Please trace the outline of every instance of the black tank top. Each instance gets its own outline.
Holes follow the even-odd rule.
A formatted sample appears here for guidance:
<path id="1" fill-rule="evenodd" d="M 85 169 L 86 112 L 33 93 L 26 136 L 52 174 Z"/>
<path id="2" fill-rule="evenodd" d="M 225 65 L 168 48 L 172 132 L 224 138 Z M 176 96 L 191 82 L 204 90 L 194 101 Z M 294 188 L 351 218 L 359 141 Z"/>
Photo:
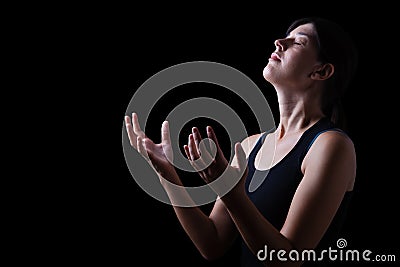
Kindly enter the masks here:
<path id="1" fill-rule="evenodd" d="M 299 140 L 287 155 L 278 163 L 268 170 L 262 171 L 256 169 L 254 164 L 255 158 L 265 139 L 268 132 L 261 135 L 248 158 L 248 166 L 249 172 L 245 184 L 246 192 L 249 197 L 263 215 L 276 229 L 280 230 L 284 223 L 293 197 L 297 188 L 303 177 L 301 170 L 301 165 L 304 158 L 309 149 L 319 134 L 329 130 L 339 130 L 326 118 L 322 118 L 303 133 Z M 346 210 L 351 198 L 352 191 L 348 191 L 345 196 L 336 214 L 327 231 L 316 249 L 326 249 L 330 246 L 335 250 L 340 229 L 344 221 Z M 241 245 L 241 266 L 263 266 L 257 258 L 248 248 L 244 241 L 240 239 Z"/>

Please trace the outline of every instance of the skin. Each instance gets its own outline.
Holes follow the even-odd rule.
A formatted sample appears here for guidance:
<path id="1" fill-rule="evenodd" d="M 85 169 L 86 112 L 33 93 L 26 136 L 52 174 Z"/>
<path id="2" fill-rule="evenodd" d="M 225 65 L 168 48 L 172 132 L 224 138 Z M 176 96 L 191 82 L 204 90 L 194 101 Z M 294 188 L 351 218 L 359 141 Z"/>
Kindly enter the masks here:
<path id="1" fill-rule="evenodd" d="M 182 226 L 201 254 L 207 259 L 212 260 L 222 256 L 239 233 L 254 254 L 268 244 L 268 250 L 298 250 L 314 248 L 321 239 L 333 218 L 346 191 L 352 191 L 356 174 L 356 156 L 353 143 L 345 134 L 335 131 L 327 131 L 318 136 L 303 160 L 301 170 L 304 176 L 295 193 L 285 223 L 281 229 L 277 229 L 270 224 L 257 209 L 245 193 L 244 182 L 247 172 L 246 159 L 261 134 L 252 135 L 235 145 L 235 157 L 230 165 L 217 144 L 217 156 L 211 165 L 203 171 L 199 171 L 199 175 L 208 183 L 214 180 L 227 168 L 232 176 L 241 175 L 242 179 L 231 191 L 217 200 L 211 212 L 208 216 L 197 207 L 184 208 L 172 206 Z M 263 72 L 264 78 L 274 86 L 278 96 L 280 119 L 276 131 L 268 135 L 256 157 L 255 166 L 261 170 L 270 168 L 280 161 L 294 146 L 305 131 L 324 116 L 321 109 L 320 98 L 324 88 L 324 81 L 330 78 L 334 72 L 334 66 L 328 63 L 323 64 L 318 61 L 314 27 L 310 23 L 295 28 L 286 38 L 275 40 L 275 50 Z M 178 185 L 182 183 L 174 168 L 167 159 L 172 151 L 167 121 L 162 126 L 162 143 L 156 144 L 145 136 L 138 123 L 136 114 L 132 114 L 132 119 L 126 115 L 125 122 L 131 145 L 143 155 L 154 168 L 158 175 Z M 194 164 L 193 160 L 208 156 L 205 151 L 200 152 L 198 144 L 202 138 L 197 128 L 193 128 L 184 149 L 194 168 L 201 169 L 201 163 Z M 302 262 L 265 261 L 265 266 L 300 266 Z M 207 137 L 213 139 L 218 144 L 216 135 L 211 127 L 207 127 Z M 161 180 L 172 202 L 176 196 L 169 191 L 168 184 Z"/>

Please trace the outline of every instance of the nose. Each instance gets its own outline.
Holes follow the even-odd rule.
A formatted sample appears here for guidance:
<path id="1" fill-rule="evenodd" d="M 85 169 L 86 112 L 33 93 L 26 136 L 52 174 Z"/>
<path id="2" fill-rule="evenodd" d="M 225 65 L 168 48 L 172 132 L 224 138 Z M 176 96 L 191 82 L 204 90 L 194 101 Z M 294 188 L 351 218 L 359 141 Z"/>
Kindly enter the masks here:
<path id="1" fill-rule="evenodd" d="M 274 44 L 278 51 L 281 50 L 282 52 L 285 48 L 283 40 L 285 39 L 278 39 L 274 41 Z"/>

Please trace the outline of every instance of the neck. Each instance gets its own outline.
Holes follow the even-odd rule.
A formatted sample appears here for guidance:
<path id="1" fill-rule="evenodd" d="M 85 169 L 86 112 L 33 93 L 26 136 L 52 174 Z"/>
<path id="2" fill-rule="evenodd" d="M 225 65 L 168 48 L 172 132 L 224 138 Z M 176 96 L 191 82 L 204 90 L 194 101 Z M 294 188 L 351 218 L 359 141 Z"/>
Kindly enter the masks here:
<path id="1" fill-rule="evenodd" d="M 320 107 L 319 98 L 315 96 L 309 95 L 303 93 L 298 95 L 294 94 L 286 94 L 278 92 L 278 98 L 280 118 L 278 127 L 277 128 L 278 138 L 282 138 L 286 135 L 304 132 L 307 129 L 324 116 Z M 281 92 L 285 90 L 280 90 Z"/>

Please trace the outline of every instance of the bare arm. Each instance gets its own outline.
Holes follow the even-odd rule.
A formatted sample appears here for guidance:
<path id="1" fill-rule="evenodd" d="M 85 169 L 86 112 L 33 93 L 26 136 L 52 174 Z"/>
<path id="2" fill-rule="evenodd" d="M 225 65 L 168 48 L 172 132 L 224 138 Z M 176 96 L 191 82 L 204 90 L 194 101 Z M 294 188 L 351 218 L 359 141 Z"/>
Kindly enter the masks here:
<path id="1" fill-rule="evenodd" d="M 221 200 L 217 200 L 209 217 L 200 208 L 190 205 L 193 207 L 180 207 L 173 204 L 173 208 L 181 225 L 203 257 L 210 260 L 221 257 L 233 242 L 237 234 L 235 227 L 224 205 Z M 147 159 L 149 163 L 157 173 L 164 188 L 172 204 L 177 203 L 177 199 L 186 198 L 186 204 L 192 200 L 189 195 L 184 189 L 178 191 L 172 188 L 169 182 L 179 185 L 183 185 L 174 167 L 170 162 L 168 158 L 173 156 L 171 146 L 168 123 L 164 122 L 161 130 L 162 142 L 154 145 L 153 141 L 146 137 L 139 125 L 137 116 L 134 112 L 132 119 L 128 116 L 125 117 L 125 123 L 128 136 L 132 147 L 136 149 Z"/>
<path id="2" fill-rule="evenodd" d="M 276 229 L 258 210 L 246 194 L 244 188 L 244 179 L 229 193 L 221 197 L 231 217 L 245 242 L 255 255 L 267 245 L 269 250 L 284 250 L 288 252 L 293 249 L 299 250 L 314 248 L 319 242 L 329 225 L 339 206 L 344 195 L 355 175 L 355 152 L 351 141 L 341 133 L 333 132 L 327 132 L 319 136 L 307 155 L 302 166 L 304 177 L 295 194 L 287 217 L 282 229 Z M 278 261 L 275 256 L 273 261 L 266 259 L 265 264 L 269 266 L 300 266 L 302 262 Z M 216 138 L 211 135 L 211 139 Z"/>
<path id="3" fill-rule="evenodd" d="M 327 229 L 340 205 L 346 191 L 352 190 L 353 183 L 356 173 L 356 156 L 353 144 L 349 138 L 342 133 L 335 131 L 329 131 L 319 136 L 304 159 L 302 166 L 304 177 L 295 194 L 285 223 L 281 231 L 292 243 L 298 249 L 312 248 L 316 246 Z"/>
<path id="4" fill-rule="evenodd" d="M 173 207 L 179 221 L 184 229 L 202 256 L 208 260 L 214 260 L 220 258 L 230 247 L 237 236 L 237 232 L 230 216 L 221 200 L 217 200 L 215 203 L 210 215 L 206 216 L 198 207 L 179 207 L 175 206 Z"/>
<path id="5" fill-rule="evenodd" d="M 340 133 L 334 132 L 328 132 L 320 135 L 312 147 L 303 163 L 304 177 L 295 194 L 286 219 L 282 229 L 276 229 L 263 217 L 243 191 L 243 188 L 237 189 L 222 199 L 226 205 L 239 231 L 254 255 L 267 244 L 269 250 L 278 250 L 282 249 L 288 251 L 292 249 L 300 250 L 315 248 L 330 224 L 344 196 L 355 176 L 355 154 L 352 142 Z M 275 261 L 264 263 L 268 266 L 299 266 L 302 262 L 284 262 Z"/>

